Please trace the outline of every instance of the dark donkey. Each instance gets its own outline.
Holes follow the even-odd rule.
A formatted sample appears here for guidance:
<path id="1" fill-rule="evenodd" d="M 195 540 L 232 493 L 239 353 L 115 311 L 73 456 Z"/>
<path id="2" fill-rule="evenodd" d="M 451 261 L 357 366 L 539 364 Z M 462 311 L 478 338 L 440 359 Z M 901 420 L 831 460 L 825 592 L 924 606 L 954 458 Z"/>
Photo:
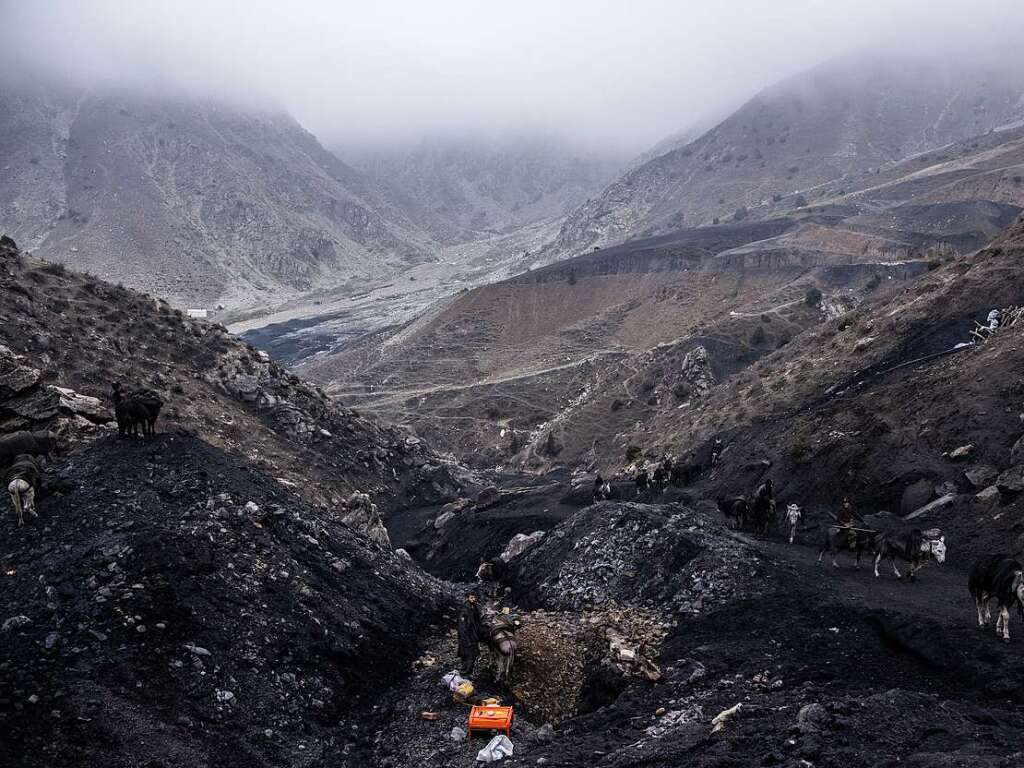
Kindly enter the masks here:
<path id="1" fill-rule="evenodd" d="M 1024 618 L 1024 566 L 1010 555 L 999 554 L 980 559 L 973 564 L 969 573 L 968 588 L 975 600 L 979 628 L 987 627 L 991 619 L 989 603 L 992 598 L 996 597 L 999 614 L 995 627 L 997 636 L 1002 638 L 1007 644 L 1010 640 L 1008 626 L 1010 609 L 1015 606 Z"/>
<path id="2" fill-rule="evenodd" d="M 745 497 L 737 497 L 735 498 L 720 498 L 717 502 L 718 508 L 730 523 L 734 529 L 739 530 L 744 526 L 749 516 L 749 506 Z"/>
<path id="3" fill-rule="evenodd" d="M 945 561 L 946 551 L 945 538 L 940 529 L 919 530 L 914 529 L 907 531 L 887 531 L 878 538 L 874 567 L 874 576 L 879 577 L 878 566 L 882 559 L 888 557 L 896 578 L 901 579 L 902 575 L 894 562 L 898 558 L 910 564 L 909 581 L 915 581 L 917 571 L 932 559 L 941 564 Z"/>
<path id="4" fill-rule="evenodd" d="M 163 404 L 162 400 L 155 391 L 148 389 L 142 389 L 126 393 L 122 389 L 120 384 L 116 382 L 112 384 L 112 392 L 111 397 L 114 404 L 115 416 L 118 426 L 120 438 L 130 435 L 138 437 L 140 426 L 143 436 L 149 436 L 155 434 L 155 425 Z"/>
<path id="5" fill-rule="evenodd" d="M 839 568 L 836 558 L 838 552 L 845 551 L 855 555 L 854 569 L 858 569 L 864 552 L 873 553 L 877 547 L 878 532 L 865 529 L 850 529 L 832 525 L 826 528 L 823 544 L 816 562 L 821 563 L 826 552 L 830 553 L 833 567 Z"/>

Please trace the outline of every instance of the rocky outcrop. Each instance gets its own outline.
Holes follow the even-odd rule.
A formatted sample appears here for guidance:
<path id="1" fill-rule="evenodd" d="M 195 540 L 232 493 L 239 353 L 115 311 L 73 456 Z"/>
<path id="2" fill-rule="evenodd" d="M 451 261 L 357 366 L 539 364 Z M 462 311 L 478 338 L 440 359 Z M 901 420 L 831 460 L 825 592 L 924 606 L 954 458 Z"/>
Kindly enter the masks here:
<path id="1" fill-rule="evenodd" d="M 342 522 L 388 550 L 392 550 L 392 544 L 377 507 L 367 494 L 356 492 L 347 501 L 348 512 L 342 517 Z"/>
<path id="2" fill-rule="evenodd" d="M 706 347 L 699 346 L 686 353 L 683 359 L 681 367 L 681 377 L 688 387 L 691 396 L 702 397 L 717 383 Z"/>
<path id="3" fill-rule="evenodd" d="M 386 276 L 432 254 L 434 241 L 391 202 L 390 194 L 328 152 L 290 116 L 280 111 L 163 96 L 138 97 L 123 91 L 7 87 L 0 88 L 0 151 L 6 165 L 0 189 L 3 228 L 36 254 L 172 300 L 179 305 L 206 307 L 247 305 L 343 281 L 354 274 Z M 119 158 L 116 167 L 101 160 L 112 152 Z"/>
<path id="4" fill-rule="evenodd" d="M 15 354 L 9 347 L 0 345 L 0 432 L 55 427 L 69 423 L 77 427 L 105 424 L 113 420 L 113 412 L 97 398 L 80 394 L 72 389 L 44 383 L 42 373 L 31 366 L 25 356 Z"/>

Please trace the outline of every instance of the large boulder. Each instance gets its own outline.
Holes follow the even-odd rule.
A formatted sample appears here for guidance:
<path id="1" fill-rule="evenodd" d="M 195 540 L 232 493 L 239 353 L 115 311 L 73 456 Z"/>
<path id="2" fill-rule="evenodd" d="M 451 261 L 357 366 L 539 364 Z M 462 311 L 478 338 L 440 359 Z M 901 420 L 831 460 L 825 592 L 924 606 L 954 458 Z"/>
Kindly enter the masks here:
<path id="1" fill-rule="evenodd" d="M 40 371 L 29 366 L 25 362 L 24 357 L 16 354 L 6 346 L 0 345 L 0 395 L 5 397 L 22 392 L 38 383 L 42 377 Z"/>
<path id="2" fill-rule="evenodd" d="M 1017 465 L 1001 473 L 996 481 L 996 485 L 1000 491 L 1014 493 L 1024 490 L 1024 465 Z"/>
<path id="3" fill-rule="evenodd" d="M 505 562 L 509 562 L 514 558 L 521 554 L 538 542 L 546 533 L 542 529 L 529 534 L 518 533 L 514 536 L 500 556 Z"/>
<path id="4" fill-rule="evenodd" d="M 964 472 L 964 476 L 969 483 L 975 488 L 981 489 L 989 486 L 995 481 L 998 476 L 998 470 L 990 466 L 984 465 L 980 465 Z"/>
<path id="5" fill-rule="evenodd" d="M 1012 447 L 1010 453 L 1012 459 L 1017 460 L 1024 459 L 1024 435 L 1022 435 L 1015 443 Z"/>
<path id="6" fill-rule="evenodd" d="M 905 490 L 901 500 L 900 509 L 901 515 L 906 516 L 923 507 L 932 500 L 934 493 L 934 487 L 932 482 L 926 479 L 921 479 L 909 485 Z"/>
<path id="7" fill-rule="evenodd" d="M 96 422 L 105 423 L 113 419 L 112 411 L 97 398 L 80 394 L 71 389 L 53 386 L 58 394 L 60 408 L 72 414 L 79 415 Z"/>
<path id="8" fill-rule="evenodd" d="M 373 504 L 367 494 L 356 492 L 350 497 L 347 503 L 348 513 L 342 518 L 342 522 L 388 550 L 392 549 L 391 541 L 378 510 L 377 505 Z"/>
<path id="9" fill-rule="evenodd" d="M 975 498 L 980 501 L 985 502 L 990 502 L 999 499 L 1000 495 L 998 487 L 994 485 L 990 485 L 976 494 Z"/>

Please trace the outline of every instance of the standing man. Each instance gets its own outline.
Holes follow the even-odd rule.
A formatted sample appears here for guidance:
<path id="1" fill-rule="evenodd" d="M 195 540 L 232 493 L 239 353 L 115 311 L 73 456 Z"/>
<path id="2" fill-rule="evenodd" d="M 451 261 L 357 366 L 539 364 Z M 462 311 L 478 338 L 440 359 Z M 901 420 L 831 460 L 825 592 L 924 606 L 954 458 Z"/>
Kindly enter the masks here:
<path id="1" fill-rule="evenodd" d="M 482 623 L 477 594 L 471 591 L 466 594 L 464 602 L 460 610 L 457 623 L 458 653 L 460 661 L 460 672 L 467 676 L 471 676 L 479 655 L 478 645 L 481 639 Z"/>
<path id="2" fill-rule="evenodd" d="M 856 518 L 850 499 L 847 495 L 844 499 L 838 515 L 838 523 L 840 530 L 845 531 L 849 548 L 853 551 L 856 547 L 857 533 L 853 530 Z"/>

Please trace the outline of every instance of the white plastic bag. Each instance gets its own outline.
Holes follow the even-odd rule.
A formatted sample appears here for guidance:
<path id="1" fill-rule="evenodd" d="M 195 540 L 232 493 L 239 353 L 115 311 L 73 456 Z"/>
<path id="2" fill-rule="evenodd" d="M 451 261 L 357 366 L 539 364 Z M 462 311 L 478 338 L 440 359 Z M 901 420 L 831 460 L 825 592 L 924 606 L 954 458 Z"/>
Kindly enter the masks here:
<path id="1" fill-rule="evenodd" d="M 513 745 L 510 739 L 504 735 L 497 735 L 477 754 L 477 762 L 492 763 L 513 755 Z"/>
<path id="2" fill-rule="evenodd" d="M 442 676 L 442 684 L 446 685 L 452 692 L 456 691 L 462 683 L 469 682 L 459 674 L 458 670 L 454 670 Z"/>

